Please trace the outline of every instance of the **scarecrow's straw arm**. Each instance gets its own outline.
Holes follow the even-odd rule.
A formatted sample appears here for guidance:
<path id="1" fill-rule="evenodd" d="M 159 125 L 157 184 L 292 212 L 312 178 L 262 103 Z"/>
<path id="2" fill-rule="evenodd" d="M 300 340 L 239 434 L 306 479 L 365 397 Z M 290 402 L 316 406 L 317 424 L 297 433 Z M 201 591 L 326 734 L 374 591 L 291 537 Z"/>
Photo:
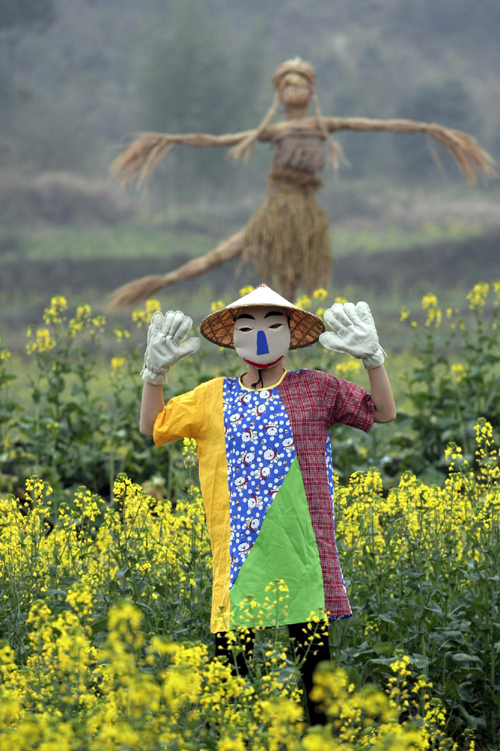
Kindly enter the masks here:
<path id="1" fill-rule="evenodd" d="M 154 170 L 175 144 L 182 144 L 194 147 L 227 146 L 236 145 L 249 136 L 254 131 L 247 131 L 239 133 L 218 136 L 207 134 L 181 134 L 175 135 L 155 133 L 143 133 L 136 139 L 113 161 L 110 171 L 112 177 L 117 178 L 123 186 L 138 177 L 138 186 L 144 186 Z"/>
<path id="2" fill-rule="evenodd" d="M 173 271 L 161 276 L 147 276 L 128 283 L 115 290 L 111 295 L 111 301 L 107 310 L 112 310 L 126 305 L 139 303 L 152 297 L 163 287 L 171 285 L 180 281 L 198 276 L 216 267 L 240 254 L 242 250 L 243 229 L 222 241 L 217 247 L 202 256 L 195 258 Z"/>
<path id="3" fill-rule="evenodd" d="M 371 131 L 401 133 L 423 133 L 443 145 L 453 157 L 464 174 L 469 183 L 473 184 L 477 183 L 477 173 L 482 172 L 488 176 L 492 176 L 496 174 L 494 167 L 495 162 L 489 153 L 480 147 L 472 136 L 462 131 L 445 127 L 435 123 L 427 123 L 404 119 L 381 120 L 365 118 L 349 118 L 325 117 L 324 122 L 329 132 L 345 129 L 361 131 Z M 432 156 L 439 165 L 437 154 L 431 149 Z"/>
<path id="4" fill-rule="evenodd" d="M 401 133 L 422 133 L 442 144 L 453 157 L 469 182 L 474 185 L 477 181 L 477 173 L 482 172 L 488 176 L 496 175 L 494 167 L 495 162 L 489 153 L 480 147 L 472 136 L 461 131 L 445 127 L 435 123 L 427 123 L 404 119 L 381 120 L 365 118 L 322 117 L 322 121 L 330 133 L 341 130 L 371 131 Z M 267 126 L 259 134 L 258 138 L 262 141 L 270 141 L 285 133 L 306 132 L 318 129 L 318 123 L 316 118 L 304 118 L 291 121 L 285 121 Z M 431 153 L 435 161 L 439 164 L 438 155 L 431 148 Z"/>

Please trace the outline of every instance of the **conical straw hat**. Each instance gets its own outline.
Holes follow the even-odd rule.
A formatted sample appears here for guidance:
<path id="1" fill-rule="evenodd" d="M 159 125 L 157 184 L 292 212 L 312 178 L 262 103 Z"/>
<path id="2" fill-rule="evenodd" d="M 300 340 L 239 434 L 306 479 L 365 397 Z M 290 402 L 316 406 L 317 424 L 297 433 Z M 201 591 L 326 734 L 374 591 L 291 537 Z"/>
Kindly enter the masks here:
<path id="1" fill-rule="evenodd" d="M 259 306 L 274 307 L 281 309 L 287 313 L 289 320 L 291 338 L 290 349 L 296 349 L 305 347 L 316 342 L 320 334 L 325 331 L 325 326 L 321 319 L 315 315 L 299 308 L 275 292 L 265 284 L 262 284 L 251 292 L 222 309 L 210 314 L 201 322 L 200 329 L 202 335 L 211 342 L 223 347 L 234 349 L 233 335 L 235 319 L 244 308 Z"/>

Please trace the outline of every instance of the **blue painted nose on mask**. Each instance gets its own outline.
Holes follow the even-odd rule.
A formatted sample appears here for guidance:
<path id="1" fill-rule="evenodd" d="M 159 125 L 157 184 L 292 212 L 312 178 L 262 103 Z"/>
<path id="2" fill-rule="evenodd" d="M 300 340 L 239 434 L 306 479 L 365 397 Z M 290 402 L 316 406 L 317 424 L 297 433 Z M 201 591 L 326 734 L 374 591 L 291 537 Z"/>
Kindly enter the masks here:
<path id="1" fill-rule="evenodd" d="M 259 330 L 257 333 L 257 355 L 264 355 L 269 353 L 269 349 L 266 337 L 264 331 Z"/>

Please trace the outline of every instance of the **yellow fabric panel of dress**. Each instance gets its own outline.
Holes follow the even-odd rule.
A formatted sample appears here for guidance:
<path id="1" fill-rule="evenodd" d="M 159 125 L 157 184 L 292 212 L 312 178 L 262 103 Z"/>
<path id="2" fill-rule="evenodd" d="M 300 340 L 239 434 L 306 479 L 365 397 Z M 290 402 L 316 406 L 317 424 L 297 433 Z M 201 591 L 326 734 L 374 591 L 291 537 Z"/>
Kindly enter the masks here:
<path id="1" fill-rule="evenodd" d="M 204 384 L 189 392 L 172 398 L 157 416 L 153 427 L 153 438 L 156 445 L 160 446 L 180 438 L 196 438 L 202 424 L 204 416 L 204 403 L 205 391 L 204 387 L 208 384 Z"/>
<path id="2" fill-rule="evenodd" d="M 211 542 L 213 561 L 213 582 L 211 632 L 229 630 L 230 545 L 229 494 L 228 485 L 222 397 L 223 393 L 223 378 L 216 378 L 199 386 L 192 391 L 171 399 L 156 419 L 153 436 L 156 445 L 162 445 L 181 437 L 194 438 L 197 443 L 200 483 L 205 509 L 208 530 Z"/>

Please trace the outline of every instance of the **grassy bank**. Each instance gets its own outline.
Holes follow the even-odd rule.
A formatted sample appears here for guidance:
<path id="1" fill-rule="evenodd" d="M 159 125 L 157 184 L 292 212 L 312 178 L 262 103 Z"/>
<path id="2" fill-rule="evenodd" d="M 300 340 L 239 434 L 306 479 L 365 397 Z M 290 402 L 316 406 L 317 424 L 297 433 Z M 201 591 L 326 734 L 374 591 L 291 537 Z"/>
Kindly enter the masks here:
<path id="1" fill-rule="evenodd" d="M 142 220 L 114 226 L 50 226 L 27 229 L 5 230 L 0 235 L 0 245 L 3 249 L 0 261 L 21 259 L 25 260 L 52 260 L 73 259 L 78 260 L 98 258 L 128 259 L 146 257 L 157 257 L 168 261 L 172 256 L 185 255 L 186 259 L 206 252 L 223 239 L 223 235 L 205 231 L 189 231 L 172 229 L 158 217 L 154 220 Z M 346 255 L 354 251 L 371 252 L 385 250 L 402 250 L 417 246 L 427 246 L 439 243 L 458 243 L 484 233 L 484 229 L 480 222 L 471 223 L 452 221 L 441 224 L 427 221 L 417 228 L 405 227 L 395 224 L 354 228 L 344 224 L 332 225 L 331 242 L 334 255 Z"/>

